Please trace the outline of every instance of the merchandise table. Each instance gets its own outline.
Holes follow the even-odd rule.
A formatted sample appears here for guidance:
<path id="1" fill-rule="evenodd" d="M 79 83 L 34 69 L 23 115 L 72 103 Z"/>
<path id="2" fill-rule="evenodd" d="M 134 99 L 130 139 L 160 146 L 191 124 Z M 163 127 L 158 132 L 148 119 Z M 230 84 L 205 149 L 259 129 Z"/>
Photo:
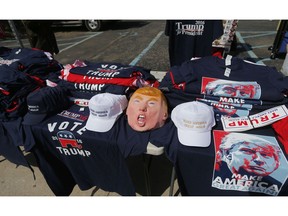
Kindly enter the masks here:
<path id="1" fill-rule="evenodd" d="M 176 172 L 179 188 L 182 196 L 262 196 L 269 195 L 288 196 L 288 169 L 287 154 L 282 144 L 276 139 L 274 131 L 270 125 L 260 128 L 242 132 L 240 136 L 247 134 L 269 138 L 279 146 L 279 162 L 279 167 L 271 174 L 267 176 L 260 176 L 254 175 L 253 177 L 243 174 L 242 179 L 232 178 L 226 175 L 226 181 L 220 182 L 215 182 L 217 175 L 215 170 L 216 158 L 215 143 L 218 143 L 219 134 L 228 134 L 228 132 L 224 132 L 222 126 L 217 122 L 211 133 L 211 144 L 207 147 L 198 147 L 184 146 L 179 142 L 176 128 L 172 121 L 168 121 L 161 129 L 152 133 L 149 141 L 156 145 L 165 147 L 166 156 L 173 162 Z M 213 182 L 214 173 L 215 174 L 215 178 Z M 271 180 L 274 178 L 278 180 Z"/>
<path id="2" fill-rule="evenodd" d="M 183 196 L 243 196 L 288 195 L 288 184 L 287 180 L 288 172 L 287 155 L 279 142 L 281 149 L 281 165 L 277 171 L 282 173 L 280 184 L 276 190 L 268 189 L 267 182 L 260 184 L 259 178 L 252 183 L 261 185 L 260 189 L 254 191 L 232 186 L 236 182 L 230 181 L 229 189 L 212 186 L 214 172 L 215 158 L 215 148 L 213 138 L 209 147 L 192 147 L 182 145 L 178 140 L 177 129 L 170 119 L 164 126 L 158 129 L 147 132 L 137 132 L 132 130 L 128 124 L 125 114 L 121 116 L 109 132 L 101 133 L 85 130 L 85 123 L 88 116 L 88 108 L 79 112 L 80 107 L 74 104 L 71 108 L 47 119 L 43 123 L 29 127 L 25 127 L 27 137 L 26 148 L 31 150 L 37 158 L 40 169 L 52 191 L 57 195 L 69 195 L 72 191 L 74 186 L 78 184 L 81 190 L 86 190 L 94 186 L 97 186 L 105 190 L 119 193 L 121 195 L 135 195 L 135 191 L 125 159 L 129 156 L 143 154 L 146 150 L 149 142 L 159 147 L 164 146 L 166 155 L 170 161 L 174 164 L 178 181 L 180 191 Z M 274 131 L 269 125 L 260 129 L 255 129 L 245 133 L 250 133 L 260 135 L 268 135 L 274 138 Z M 218 128 L 221 132 L 221 127 L 215 127 L 213 134 Z M 64 139 L 65 135 L 69 139 Z"/>
<path id="3" fill-rule="evenodd" d="M 16 48 L 12 53 L 10 61 L 16 63 L 10 65 L 22 70 L 15 72 L 15 68 L 2 65 L 3 73 L 2 81 L 7 89 L 14 89 L 15 85 L 26 87 L 17 90 L 18 95 L 12 94 L 13 97 L 4 97 L 3 103 L 7 109 L 2 113 L 3 121 L 0 125 L 0 135 L 2 144 L 0 148 L 0 153 L 13 163 L 29 166 L 19 147 L 23 145 L 26 152 L 34 152 L 38 165 L 48 184 L 55 195 L 70 195 L 76 183 L 81 190 L 86 190 L 94 186 L 98 186 L 104 190 L 116 192 L 122 195 L 135 195 L 135 190 L 125 160 L 128 156 L 139 155 L 145 153 L 149 142 L 159 147 L 164 146 L 166 155 L 174 165 L 178 179 L 181 195 L 288 195 L 287 177 L 288 173 L 287 155 L 284 150 L 282 145 L 275 137 L 271 126 L 251 130 L 246 133 L 258 136 L 268 136 L 274 147 L 260 157 L 273 158 L 279 162 L 274 164 L 274 170 L 267 175 L 257 176 L 240 175 L 236 176 L 219 176 L 229 172 L 227 166 L 223 173 L 219 171 L 224 163 L 216 164 L 220 139 L 227 135 L 219 125 L 213 129 L 211 136 L 213 136 L 210 146 L 206 148 L 184 146 L 179 142 L 176 128 L 170 118 L 163 127 L 152 131 L 140 132 L 134 131 L 128 124 L 125 114 L 121 115 L 114 125 L 112 129 L 104 133 L 88 131 L 85 127 L 89 114 L 88 107 L 73 104 L 70 108 L 48 118 L 44 122 L 31 126 L 22 124 L 22 116 L 26 111 L 26 95 L 38 88 L 43 87 L 43 83 L 23 75 L 23 70 L 46 80 L 47 73 L 60 70 L 59 64 L 41 53 L 33 51 L 30 57 L 30 50 L 20 50 Z M 208 57 L 201 60 L 188 62 L 178 68 L 174 68 L 164 78 L 159 86 L 165 93 L 171 108 L 186 101 L 192 101 L 200 98 L 205 103 L 211 105 L 215 103 L 221 108 L 216 110 L 222 110 L 222 98 L 214 95 L 207 100 L 200 96 L 212 96 L 206 92 L 208 84 L 217 82 L 229 84 L 228 91 L 246 89 L 241 93 L 250 94 L 248 106 L 236 106 L 242 114 L 251 109 L 257 113 L 260 106 L 261 111 L 267 106 L 278 106 L 287 103 L 287 97 L 283 97 L 283 92 L 287 92 L 287 80 L 272 68 L 249 64 L 241 59 L 236 58 L 221 60 L 215 57 Z M 134 75 L 132 82 L 155 80 L 147 70 L 142 71 L 147 80 L 136 79 L 134 70 L 124 70 L 124 74 L 118 74 L 121 80 Z M 108 86 L 111 93 L 115 91 L 122 94 L 127 91 L 127 83 L 123 86 L 110 86 L 120 81 L 114 79 L 112 83 L 102 83 Z M 82 91 L 78 87 L 71 83 L 67 86 L 61 82 L 59 86 L 63 85 L 77 94 L 72 97 L 82 98 Z M 80 73 L 82 82 L 89 72 L 80 67 L 74 75 L 70 70 L 68 78 L 78 77 Z M 236 98 L 236 103 L 232 97 L 232 102 L 228 101 L 228 110 L 239 111 L 233 107 L 234 103 L 245 104 Z M 251 151 L 248 147 L 244 150 L 252 155 L 260 154 L 257 150 Z M 48 71 L 43 70 L 42 62 L 49 63 Z M 281 148 L 275 157 L 271 151 L 277 148 Z M 4 48 L 3 55 L 7 56 L 11 51 Z M 258 173 L 265 170 L 255 165 Z M 107 67 L 105 63 L 102 68 L 106 72 Z M 90 84 L 100 85 L 100 83 L 88 83 L 90 89 Z M 39 68 L 35 66 L 35 61 L 39 63 Z M 96 79 L 93 75 L 89 81 Z M 14 104 L 20 105 L 16 110 Z M 112 72 L 116 69 L 111 65 Z M 99 72 L 97 79 L 102 77 Z M 57 85 L 51 81 L 50 85 Z M 16 97 L 22 99 L 14 101 Z M 19 58 L 22 63 L 18 65 Z M 252 105 L 257 105 L 254 110 Z"/>
<path id="4" fill-rule="evenodd" d="M 102 133 L 86 130 L 85 126 L 89 113 L 89 107 L 73 106 L 47 119 L 43 123 L 31 126 L 24 126 L 26 136 L 25 145 L 26 150 L 33 152 L 37 160 L 39 167 L 49 186 L 55 195 L 69 195 L 72 191 L 76 183 L 81 190 L 87 190 L 94 186 L 97 186 L 104 190 L 116 192 L 122 195 L 135 195 L 135 190 L 125 160 L 128 156 L 141 154 L 145 152 L 147 147 L 150 132 L 140 133 L 132 130 L 127 123 L 126 116 L 122 115 L 117 121 L 112 129 L 108 132 Z"/>
<path id="5" fill-rule="evenodd" d="M 277 184 L 270 180 L 265 179 L 264 177 L 258 176 L 248 177 L 248 175 L 244 175 L 239 179 L 226 175 L 222 181 L 218 179 L 213 181 L 213 176 L 217 177 L 215 166 L 215 148 L 212 137 L 212 141 L 209 147 L 201 148 L 203 147 L 195 147 L 185 146 L 178 143 L 172 145 L 177 145 L 177 159 L 174 166 L 175 166 L 179 186 L 182 196 L 193 196 L 197 195 L 206 196 L 246 196 L 283 195 L 288 195 L 288 180 L 287 182 L 288 172 L 287 155 L 281 145 L 279 145 L 282 150 L 282 156 L 280 165 L 278 169 L 278 173 L 273 176 L 279 177 L 279 182 Z M 252 133 L 259 135 L 273 135 L 273 131 L 271 127 L 267 127 L 258 130 L 254 129 Z M 220 132 L 224 132 L 220 130 Z"/>

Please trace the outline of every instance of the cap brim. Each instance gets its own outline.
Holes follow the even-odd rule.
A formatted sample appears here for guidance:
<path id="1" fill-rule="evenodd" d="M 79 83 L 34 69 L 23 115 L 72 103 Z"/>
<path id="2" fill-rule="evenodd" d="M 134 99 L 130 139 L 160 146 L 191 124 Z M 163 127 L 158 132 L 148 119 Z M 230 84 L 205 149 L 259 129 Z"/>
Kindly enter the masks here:
<path id="1" fill-rule="evenodd" d="M 47 116 L 48 115 L 44 113 L 42 114 L 34 114 L 28 113 L 24 116 L 23 120 L 23 124 L 28 125 L 33 125 L 41 123 Z"/>
<path id="2" fill-rule="evenodd" d="M 207 147 L 210 145 L 211 141 L 211 131 L 203 132 L 196 132 L 189 130 L 185 130 L 177 129 L 178 137 L 179 140 L 181 144 L 188 146 L 203 147 Z"/>
<path id="3" fill-rule="evenodd" d="M 90 115 L 86 123 L 86 126 L 85 126 L 87 130 L 98 132 L 106 132 L 110 130 L 113 126 L 117 118 L 107 119 L 106 120 L 95 118 L 91 116 Z"/>

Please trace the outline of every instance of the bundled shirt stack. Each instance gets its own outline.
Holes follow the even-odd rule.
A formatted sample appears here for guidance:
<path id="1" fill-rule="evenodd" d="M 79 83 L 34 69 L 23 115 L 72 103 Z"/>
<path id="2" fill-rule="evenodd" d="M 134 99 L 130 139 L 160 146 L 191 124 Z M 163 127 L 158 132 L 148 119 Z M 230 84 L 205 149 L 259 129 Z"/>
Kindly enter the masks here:
<path id="1" fill-rule="evenodd" d="M 165 93 L 172 107 L 174 107 L 181 103 L 196 100 L 200 101 L 209 105 L 213 106 L 218 121 L 223 116 L 235 117 L 246 116 L 280 105 L 287 104 L 288 77 L 285 77 L 274 68 L 253 63 L 234 57 L 229 56 L 225 59 L 221 59 L 213 56 L 209 56 L 194 60 L 185 62 L 180 66 L 173 66 L 160 83 L 160 87 Z"/>
<path id="2" fill-rule="evenodd" d="M 16 118 L 22 116 L 27 112 L 27 106 L 25 102 L 26 96 L 31 92 L 38 88 L 45 86 L 45 81 L 50 73 L 59 71 L 63 68 L 57 61 L 53 59 L 49 53 L 43 51 L 26 48 L 16 48 L 12 49 L 4 47 L 0 47 L 0 102 L 1 106 L 0 111 L 0 119 L 8 120 L 12 118 Z"/>
<path id="3" fill-rule="evenodd" d="M 126 94 L 131 90 L 134 90 L 140 87 L 147 86 L 147 85 L 151 86 L 158 87 L 159 84 L 156 78 L 151 74 L 149 70 L 142 67 L 119 64 L 120 63 L 92 63 L 92 62 L 76 60 L 73 64 L 69 64 L 65 65 L 61 72 L 60 76 L 54 77 L 50 76 L 48 80 L 50 86 L 56 85 L 60 85 L 70 90 L 72 96 L 77 97 L 81 97 L 89 99 L 96 94 L 101 93 Z"/>
<path id="4" fill-rule="evenodd" d="M 178 135 L 178 142 L 170 142 L 167 155 L 172 156 L 177 153 L 175 164 L 177 175 L 181 181 L 179 185 L 182 195 L 226 195 L 282 195 L 287 194 L 287 154 L 283 151 L 287 149 L 287 127 L 285 128 L 288 113 L 287 100 L 288 78 L 274 68 L 249 62 L 238 58 L 227 56 L 225 60 L 217 57 L 206 57 L 186 62 L 179 66 L 171 68 L 159 85 L 164 90 L 170 105 L 174 106 L 190 101 L 198 101 L 213 107 L 216 123 L 213 127 L 210 134 L 206 134 L 205 139 L 196 140 L 195 129 L 203 129 L 202 125 L 211 125 L 211 116 L 205 116 L 199 121 L 191 126 L 192 119 L 187 120 L 187 114 L 184 120 L 180 121 L 189 126 L 192 131 L 186 130 L 181 131 L 185 141 L 184 131 L 192 136 L 186 139 L 196 146 L 201 142 L 206 139 L 211 139 L 210 146 L 202 148 L 187 147 L 179 144 L 180 140 Z M 179 121 L 182 111 L 173 117 Z M 226 152 L 222 154 L 220 148 L 224 148 Z M 203 130 L 196 135 L 204 135 Z M 195 173 L 200 177 L 195 179 Z M 166 135 L 165 139 L 172 139 Z M 159 141 L 154 138 L 153 142 Z M 191 113 L 196 111 L 190 109 Z M 274 161 L 270 163 L 266 161 Z"/>
<path id="5" fill-rule="evenodd" d="M 52 58 L 50 54 L 43 51 L 27 48 L 16 48 L 12 49 L 4 47 L 0 47 L 0 137 L 1 141 L 0 150 L 0 154 L 10 161 L 20 165 L 29 166 L 23 155 L 22 151 L 18 148 L 23 144 L 23 138 L 25 135 L 22 129 L 22 117 L 28 112 L 26 100 L 28 94 L 36 90 L 45 86 L 45 80 L 50 73 L 55 73 L 61 70 L 62 66 L 57 61 Z"/>

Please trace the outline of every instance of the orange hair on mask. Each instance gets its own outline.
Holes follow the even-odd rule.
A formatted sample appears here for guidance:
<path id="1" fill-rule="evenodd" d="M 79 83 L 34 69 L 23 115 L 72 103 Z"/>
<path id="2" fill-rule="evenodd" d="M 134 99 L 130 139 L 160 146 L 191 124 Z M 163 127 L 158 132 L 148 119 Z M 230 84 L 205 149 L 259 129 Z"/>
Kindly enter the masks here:
<path id="1" fill-rule="evenodd" d="M 142 87 L 137 89 L 133 94 L 131 98 L 136 95 L 136 93 L 144 95 L 153 97 L 160 98 L 163 103 L 165 107 L 166 111 L 166 113 L 168 109 L 166 97 L 164 95 L 162 91 L 154 87 L 146 86 L 147 87 Z"/>

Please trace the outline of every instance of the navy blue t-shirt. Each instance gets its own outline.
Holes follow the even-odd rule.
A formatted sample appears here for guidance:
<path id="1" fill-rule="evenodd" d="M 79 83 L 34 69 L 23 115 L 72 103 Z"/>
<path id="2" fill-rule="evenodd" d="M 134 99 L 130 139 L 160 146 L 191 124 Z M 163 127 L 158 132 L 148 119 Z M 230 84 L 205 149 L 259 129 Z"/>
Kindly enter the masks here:
<path id="1" fill-rule="evenodd" d="M 177 129 L 172 121 L 168 121 L 166 125 L 152 133 L 150 140 L 153 144 L 165 146 L 165 153 L 174 165 L 176 172 L 180 191 L 182 196 L 248 196 L 283 195 L 287 196 L 288 190 L 287 171 L 288 173 L 287 155 L 283 149 L 283 145 L 278 141 L 279 145 L 282 150 L 280 154 L 280 165 L 278 169 L 278 176 L 281 181 L 274 179 L 271 175 L 264 177 L 259 177 L 255 180 L 255 176 L 249 178 L 248 176 L 240 180 L 238 184 L 244 183 L 248 185 L 249 181 L 253 182 L 251 188 L 254 188 L 254 191 L 245 191 L 245 188 L 241 190 L 239 184 L 238 188 L 235 180 L 227 178 L 226 186 L 213 187 L 212 185 L 214 173 L 217 177 L 218 174 L 215 169 L 216 154 L 215 149 L 217 139 L 213 131 L 222 130 L 222 125 L 217 122 L 211 133 L 211 144 L 207 147 L 194 147 L 182 145 L 178 139 Z M 251 134 L 275 137 L 274 130 L 269 126 L 264 127 L 244 132 Z M 283 176 L 279 176 L 279 172 L 284 173 Z M 228 170 L 221 170 L 222 174 Z M 225 174 L 229 177 L 229 172 Z"/>
<path id="2" fill-rule="evenodd" d="M 1 142 L 0 147 L 0 154 L 4 156 L 9 161 L 18 165 L 22 165 L 27 167 L 30 165 L 29 164 L 24 155 L 24 153 L 20 148 L 23 144 L 24 136 L 23 131 L 21 125 L 22 118 L 17 118 L 17 119 L 9 121 L 0 121 L 0 138 Z"/>
<path id="3" fill-rule="evenodd" d="M 135 195 L 135 191 L 125 160 L 127 156 L 140 154 L 145 152 L 147 147 L 149 136 L 149 132 L 145 133 L 141 133 L 134 131 L 128 126 L 126 116 L 123 114 L 116 122 L 110 131 L 102 133 L 86 130 L 85 126 L 89 113 L 88 107 L 81 107 L 74 104 L 71 108 L 65 110 L 37 125 L 30 127 L 30 139 L 26 140 L 26 144 L 27 149 L 35 153 L 39 163 L 40 169 L 53 192 L 57 195 L 69 195 L 73 188 L 73 183 L 79 185 L 80 190 L 86 190 L 94 186 L 98 186 L 104 190 L 117 192 L 122 195 Z M 67 175 L 62 178 L 56 173 L 61 173 L 61 171 L 70 173 L 67 178 Z M 66 180 L 70 183 L 62 191 L 60 185 L 65 185 Z M 27 134 L 29 134 L 29 126 L 25 126 Z M 52 163 L 49 158 L 51 154 Z"/>
<path id="4" fill-rule="evenodd" d="M 166 23 L 165 33 L 169 38 L 169 50 L 170 66 L 180 65 L 184 62 L 189 60 L 193 57 L 201 57 L 208 56 L 212 55 L 212 42 L 223 34 L 223 25 L 221 20 L 167 20 Z"/>

